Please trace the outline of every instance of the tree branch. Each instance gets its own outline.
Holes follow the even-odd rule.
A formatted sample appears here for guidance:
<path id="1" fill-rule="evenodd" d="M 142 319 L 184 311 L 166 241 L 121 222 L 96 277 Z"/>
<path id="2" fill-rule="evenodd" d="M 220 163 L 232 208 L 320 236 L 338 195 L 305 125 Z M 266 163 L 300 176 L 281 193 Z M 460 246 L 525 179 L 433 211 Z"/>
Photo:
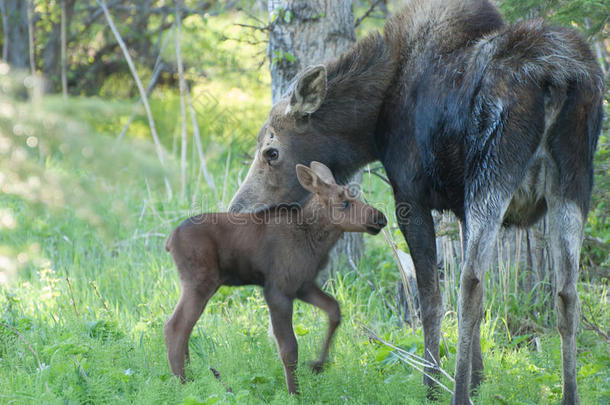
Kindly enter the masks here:
<path id="1" fill-rule="evenodd" d="M 18 330 L 4 322 L 0 322 L 0 324 L 7 329 L 12 332 L 27 346 L 29 350 L 33 355 L 38 365 L 40 371 L 44 370 L 43 362 L 41 362 L 37 352 L 33 348 L 29 342 Z M 48 391 L 49 389 L 48 382 L 45 380 L 45 386 Z"/>
<path id="2" fill-rule="evenodd" d="M 242 27 L 260 31 L 265 32 L 269 31 L 271 29 L 270 25 L 262 26 L 251 25 L 249 24 L 236 23 L 233 25 Z"/>
<path id="3" fill-rule="evenodd" d="M 156 131 L 154 120 L 146 94 L 146 93 L 127 48 L 120 35 L 111 17 L 107 6 L 105 0 L 96 0 L 97 2 L 103 10 L 109 26 L 113 33 L 122 50 L 138 88 L 148 117 L 151 132 L 156 148 L 157 155 L 162 167 L 165 168 L 163 149 Z M 171 198 L 172 193 L 168 178 L 165 176 L 165 183 L 168 194 L 168 198 Z"/>
<path id="4" fill-rule="evenodd" d="M 149 95 L 154 87 L 159 76 L 162 70 L 163 70 L 164 64 L 161 62 L 154 67 L 152 76 L 147 86 L 146 91 L 147 96 Z M 121 132 L 117 138 L 117 141 L 121 141 L 133 121 L 137 115 L 137 111 L 134 111 L 125 125 Z M 140 98 L 135 106 L 138 107 L 142 103 L 142 99 Z"/>
<path id="5" fill-rule="evenodd" d="M 177 64 L 179 80 L 181 129 L 181 192 L 180 196 L 183 200 L 186 195 L 186 165 L 187 143 L 187 132 L 186 109 L 185 94 L 186 82 L 184 76 L 184 72 L 181 53 L 181 45 L 180 41 L 181 27 L 180 9 L 178 6 L 176 9 L 175 41 Z"/>
<path id="6" fill-rule="evenodd" d="M 208 186 L 216 192 L 217 191 L 215 183 L 212 177 L 208 171 L 203 151 L 201 139 L 197 120 L 194 108 L 192 102 L 190 94 L 190 89 L 187 89 L 186 93 L 189 110 L 192 122 L 193 130 L 193 134 L 195 141 L 196 146 L 200 161 L 201 169 L 202 170 Z"/>
<path id="7" fill-rule="evenodd" d="M 376 0 L 362 16 L 355 21 L 354 26 L 355 28 L 359 26 L 361 22 L 369 16 L 382 1 L 383 0 Z"/>

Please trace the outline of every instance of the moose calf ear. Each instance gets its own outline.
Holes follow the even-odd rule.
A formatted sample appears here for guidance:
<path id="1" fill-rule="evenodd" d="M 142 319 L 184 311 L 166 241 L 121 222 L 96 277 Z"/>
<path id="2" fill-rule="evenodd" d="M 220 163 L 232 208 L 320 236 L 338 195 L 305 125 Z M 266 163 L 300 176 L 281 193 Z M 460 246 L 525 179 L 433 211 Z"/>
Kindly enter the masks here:
<path id="1" fill-rule="evenodd" d="M 307 190 L 313 193 L 325 195 L 330 189 L 330 184 L 324 181 L 315 171 L 308 167 L 297 163 L 296 167 L 297 177 L 301 185 Z"/>
<path id="2" fill-rule="evenodd" d="M 301 164 L 297 164 L 296 169 L 297 177 L 301 185 L 307 190 L 313 193 L 317 193 L 318 183 L 318 177 L 313 170 L 308 167 Z"/>
<path id="3" fill-rule="evenodd" d="M 311 169 L 326 183 L 330 185 L 337 184 L 331 170 L 327 166 L 322 163 L 313 160 L 310 164 Z"/>
<path id="4" fill-rule="evenodd" d="M 291 96 L 289 105 L 286 112 L 298 114 L 303 116 L 317 111 L 325 99 L 327 87 L 327 73 L 324 65 L 320 65 L 311 67 L 301 74 Z"/>

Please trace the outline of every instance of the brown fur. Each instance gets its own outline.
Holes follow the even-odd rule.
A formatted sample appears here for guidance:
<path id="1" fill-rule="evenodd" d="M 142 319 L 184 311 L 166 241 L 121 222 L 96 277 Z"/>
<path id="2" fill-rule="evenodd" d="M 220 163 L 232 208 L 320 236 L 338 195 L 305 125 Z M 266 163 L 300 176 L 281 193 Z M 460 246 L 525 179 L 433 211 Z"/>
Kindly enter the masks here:
<path id="1" fill-rule="evenodd" d="M 292 326 L 292 301 L 297 298 L 324 310 L 329 316 L 329 330 L 320 357 L 311 367 L 316 371 L 320 371 L 327 359 L 330 343 L 340 320 L 340 310 L 337 302 L 318 287 L 315 281 L 318 272 L 326 263 L 329 251 L 344 232 L 365 232 L 376 234 L 387 224 L 382 213 L 349 194 L 345 187 L 337 185 L 329 169 L 313 161 L 311 167 L 297 165 L 297 174 L 303 187 L 314 194 L 301 207 L 296 205 L 281 205 L 250 214 L 224 213 L 203 214 L 183 222 L 168 238 L 166 248 L 172 255 L 180 276 L 182 291 L 179 303 L 165 326 L 165 338 L 169 362 L 173 373 L 185 380 L 184 364 L 188 351 L 188 339 L 207 302 L 221 285 L 235 285 L 254 284 L 264 287 L 264 296 L 269 308 L 274 332 L 285 371 L 287 387 L 290 393 L 297 393 L 298 388 L 295 373 L 297 361 L 297 345 Z"/>

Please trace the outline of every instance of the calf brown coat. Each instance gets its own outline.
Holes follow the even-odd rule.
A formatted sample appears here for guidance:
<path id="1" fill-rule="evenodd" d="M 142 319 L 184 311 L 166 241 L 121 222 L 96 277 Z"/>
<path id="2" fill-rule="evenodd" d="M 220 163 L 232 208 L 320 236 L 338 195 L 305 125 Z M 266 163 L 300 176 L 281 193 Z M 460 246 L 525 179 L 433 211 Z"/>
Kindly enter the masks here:
<path id="1" fill-rule="evenodd" d="M 236 285 L 255 284 L 263 287 L 280 356 L 284 366 L 288 391 L 295 394 L 298 390 L 295 372 L 298 357 L 297 344 L 292 325 L 293 302 L 296 297 L 325 311 L 329 318 L 329 329 L 320 357 L 312 365 L 313 371 L 320 371 L 327 359 L 329 347 L 334 333 L 340 322 L 340 310 L 337 301 L 319 288 L 314 279 L 326 263 L 329 251 L 344 232 L 367 232 L 376 235 L 386 224 L 386 219 L 382 213 L 351 195 L 346 187 L 337 185 L 330 170 L 320 163 L 312 162 L 311 168 L 297 164 L 297 175 L 302 186 L 313 194 L 301 205 L 280 205 L 251 214 L 223 213 L 202 214 L 184 221 L 168 238 L 166 248 L 172 255 L 180 276 L 182 291 L 179 303 L 166 324 L 164 331 L 169 363 L 173 373 L 185 380 L 184 362 L 188 354 L 188 339 L 207 302 L 221 285 Z"/>

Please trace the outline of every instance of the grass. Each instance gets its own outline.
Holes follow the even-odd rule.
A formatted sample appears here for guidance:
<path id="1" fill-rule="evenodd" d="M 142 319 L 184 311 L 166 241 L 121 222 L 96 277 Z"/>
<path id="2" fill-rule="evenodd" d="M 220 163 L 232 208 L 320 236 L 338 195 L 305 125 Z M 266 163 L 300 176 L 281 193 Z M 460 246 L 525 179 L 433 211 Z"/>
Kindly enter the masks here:
<path id="1" fill-rule="evenodd" d="M 323 314 L 304 304 L 296 305 L 294 321 L 299 340 L 301 397 L 289 397 L 286 393 L 282 369 L 274 344 L 267 335 L 268 313 L 259 288 L 223 288 L 214 296 L 193 333 L 190 344 L 192 362 L 188 370 L 193 382 L 182 385 L 171 375 L 165 356 L 162 327 L 179 296 L 178 278 L 169 255 L 163 250 L 164 238 L 175 224 L 188 215 L 190 204 L 176 200 L 167 201 L 160 186 L 158 191 L 128 185 L 114 184 L 111 195 L 99 195 L 97 216 L 104 218 L 107 238 L 77 213 L 77 208 L 40 208 L 15 196 L 0 196 L 0 204 L 14 216 L 15 226 L 0 232 L 3 248 L 22 253 L 18 276 L 0 289 L 0 403 L 127 403 L 222 404 L 351 403 L 356 404 L 427 403 L 420 374 L 400 362 L 394 352 L 368 339 L 362 325 L 373 328 L 381 336 L 407 350 L 421 353 L 424 345 L 421 330 L 413 331 L 400 323 L 398 313 L 385 306 L 380 294 L 391 300 L 398 276 L 389 251 L 381 237 L 366 237 L 366 253 L 359 265 L 359 270 L 380 289 L 373 295 L 367 283 L 352 271 L 339 271 L 324 287 L 340 301 L 344 318 L 332 350 L 330 367 L 321 376 L 310 373 L 303 363 L 315 357 L 327 326 Z M 487 378 L 474 402 L 478 403 L 553 404 L 559 400 L 561 392 L 559 337 L 555 330 L 541 328 L 539 332 L 513 336 L 490 290 L 482 334 Z M 610 357 L 607 345 L 593 331 L 581 329 L 578 336 L 580 393 L 584 404 L 604 404 L 610 401 Z M 442 324 L 448 351 L 443 348 L 442 367 L 452 371 L 455 359 L 456 315 L 449 311 Z M 603 326 L 608 327 L 607 292 L 597 288 L 581 289 L 581 299 L 593 307 Z M 383 185 L 373 181 L 371 194 L 383 194 Z M 120 215 L 110 201 L 123 201 Z M 222 381 L 216 380 L 208 368 L 219 370 Z M 542 351 L 533 350 L 535 337 Z M 234 393 L 227 393 L 224 383 L 231 387 Z M 223 172 L 216 174 L 220 184 Z"/>

